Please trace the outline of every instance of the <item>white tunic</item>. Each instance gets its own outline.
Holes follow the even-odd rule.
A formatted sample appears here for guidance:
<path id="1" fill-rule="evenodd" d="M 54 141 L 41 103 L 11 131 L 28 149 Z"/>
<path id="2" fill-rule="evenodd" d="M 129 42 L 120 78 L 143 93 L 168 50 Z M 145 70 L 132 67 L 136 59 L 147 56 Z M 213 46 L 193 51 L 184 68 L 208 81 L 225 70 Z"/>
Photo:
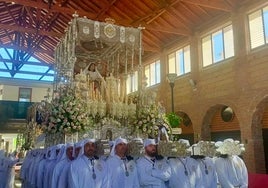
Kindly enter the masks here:
<path id="1" fill-rule="evenodd" d="M 68 185 L 68 176 L 70 169 L 70 165 L 72 161 L 68 161 L 64 166 L 58 179 L 58 183 L 57 185 L 58 187 L 56 188 L 66 188 L 70 187 Z"/>
<path id="2" fill-rule="evenodd" d="M 53 160 L 47 160 L 44 167 L 45 167 L 44 169 L 43 184 L 43 188 L 48 188 L 48 187 L 50 188 L 52 184 L 51 183 L 53 170 L 55 165 L 56 165 L 56 159 L 51 159 Z"/>
<path id="3" fill-rule="evenodd" d="M 61 174 L 64 173 L 63 170 L 64 166 L 70 161 L 66 158 L 65 159 L 58 162 L 54 168 L 53 171 L 51 183 L 51 188 L 60 188 L 64 186 L 59 186 L 58 181 L 59 183 L 59 177 L 63 175 Z"/>
<path id="4" fill-rule="evenodd" d="M 6 164 L 5 158 L 0 158 L 0 188 L 5 188 L 5 187 L 7 183 L 7 170 L 8 166 L 7 168 L 7 162 Z"/>
<path id="5" fill-rule="evenodd" d="M 44 172 L 46 161 L 46 160 L 44 157 L 39 163 L 37 167 L 37 175 L 36 173 L 37 177 L 37 181 L 36 186 L 37 184 L 37 188 L 43 188 L 44 182 L 43 183 Z"/>
<path id="6" fill-rule="evenodd" d="M 196 161 L 193 159 L 189 157 L 181 158 L 183 157 L 179 158 L 172 158 L 168 160 L 171 168 L 171 176 L 169 180 L 169 187 L 172 188 L 177 188 L 179 184 L 179 186 L 181 188 L 195 188 L 196 186 L 196 175 L 197 177 L 196 170 Z"/>
<path id="7" fill-rule="evenodd" d="M 196 182 L 196 187 L 201 188 L 217 188 L 217 178 L 216 169 L 212 158 L 206 157 L 204 158 L 200 158 L 195 160 L 197 166 L 197 170 L 196 175 L 197 173 Z"/>
<path id="8" fill-rule="evenodd" d="M 243 188 L 247 188 L 248 186 L 248 176 L 247 169 L 243 160 L 238 156 L 233 155 L 235 156 L 229 156 L 226 158 L 222 158 L 220 157 L 215 160 L 215 164 L 217 172 L 219 183 L 221 184 L 222 188 L 232 188 L 236 187 Z"/>
<path id="9" fill-rule="evenodd" d="M 134 160 L 128 160 L 126 159 L 122 160 L 119 156 L 115 155 L 110 157 L 107 160 L 108 171 L 109 177 L 109 187 L 112 188 L 139 188 L 139 181 L 138 177 L 136 164 Z"/>
<path id="10" fill-rule="evenodd" d="M 42 159 L 40 156 L 36 156 L 33 158 L 33 162 L 32 162 L 30 167 L 29 170 L 29 182 L 31 183 L 32 187 L 37 187 L 37 179 L 38 165 Z"/>
<path id="11" fill-rule="evenodd" d="M 84 155 L 82 155 L 82 156 L 71 162 L 69 174 L 69 180 L 68 184 L 69 188 L 87 188 L 91 187 L 98 188 L 107 188 L 108 186 L 107 168 L 105 164 L 102 160 L 95 160 L 92 162 Z M 95 179 L 93 178 L 94 174 L 95 172 Z"/>
<path id="12" fill-rule="evenodd" d="M 15 173 L 15 165 L 17 161 L 18 160 L 13 160 L 7 159 L 7 168 L 8 166 L 7 171 L 7 183 L 6 188 L 12 188 L 14 187 Z"/>
<path id="13" fill-rule="evenodd" d="M 26 188 L 30 187 L 30 183 L 28 178 L 29 176 L 29 168 L 31 164 L 32 160 L 32 156 L 31 151 L 29 151 L 26 156 L 26 158 L 25 158 L 21 167 L 20 173 L 20 177 L 22 180 L 22 188 Z"/>
<path id="14" fill-rule="evenodd" d="M 67 165 L 68 166 L 71 161 L 67 155 L 66 151 L 67 153 L 68 148 L 71 148 L 75 145 L 72 143 L 66 143 L 61 149 L 60 154 L 59 152 L 57 163 L 53 170 L 52 178 L 51 183 L 51 188 L 63 188 L 67 187 L 67 183 L 64 182 L 60 182 L 63 183 L 64 183 L 64 185 L 60 184 L 59 183 L 60 178 L 64 178 L 60 181 L 64 180 L 67 182 L 68 180 L 67 178 L 69 173 L 64 170 L 68 170 L 68 168 L 66 169 L 63 168 Z"/>
<path id="15" fill-rule="evenodd" d="M 167 186 L 167 182 L 171 176 L 171 169 L 169 165 L 165 159 L 159 160 L 154 161 L 156 162 L 152 162 L 149 158 L 145 156 L 138 159 L 137 162 L 138 173 L 139 177 L 140 185 L 142 188 L 166 188 Z"/>

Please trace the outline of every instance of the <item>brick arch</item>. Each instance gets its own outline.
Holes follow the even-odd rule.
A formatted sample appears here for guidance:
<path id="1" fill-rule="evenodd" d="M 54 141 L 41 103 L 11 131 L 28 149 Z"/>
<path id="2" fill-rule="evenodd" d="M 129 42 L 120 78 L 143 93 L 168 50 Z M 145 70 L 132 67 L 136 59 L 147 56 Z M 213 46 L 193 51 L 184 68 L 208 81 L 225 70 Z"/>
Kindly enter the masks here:
<path id="1" fill-rule="evenodd" d="M 201 140 L 211 140 L 211 134 L 210 136 L 211 130 L 210 126 L 212 118 L 215 114 L 217 110 L 218 110 L 225 105 L 218 104 L 217 105 L 211 106 L 207 111 L 203 119 L 201 127 Z"/>
<path id="2" fill-rule="evenodd" d="M 262 129 L 263 127 L 262 122 L 264 115 L 266 107 L 267 109 L 268 103 L 268 95 L 266 94 L 264 95 L 258 95 L 255 99 L 255 107 L 253 104 L 249 107 L 252 113 L 252 119 L 250 127 L 251 133 L 252 143 L 251 147 L 252 153 L 256 155 L 253 159 L 254 159 L 255 168 L 254 170 L 258 173 L 267 173 L 268 167 L 268 161 L 267 150 L 268 152 L 267 142 L 268 140 L 266 139 L 267 135 L 267 129 Z"/>
<path id="3" fill-rule="evenodd" d="M 184 119 L 182 123 L 181 124 L 182 131 L 185 131 L 187 133 L 192 133 L 194 132 L 193 129 L 192 121 L 189 115 L 187 115 L 189 114 L 183 111 L 178 111 L 177 114 Z"/>
<path id="4" fill-rule="evenodd" d="M 212 120 L 215 115 L 222 107 L 227 106 L 231 107 L 234 111 L 235 112 L 236 112 L 236 108 L 235 105 L 230 104 L 226 103 L 223 103 L 219 104 L 211 105 L 206 112 L 203 118 L 202 124 L 201 127 L 201 134 L 200 139 L 205 140 L 211 140 L 211 124 Z"/>
<path id="5" fill-rule="evenodd" d="M 252 130 L 252 138 L 260 138 L 261 135 L 262 137 L 262 125 L 261 123 L 265 109 L 268 103 L 268 95 L 264 95 L 261 100 L 257 100 L 260 102 L 255 102 L 255 108 L 253 104 L 250 108 L 250 109 L 254 109 L 252 115 L 251 132 Z"/>
<path id="6" fill-rule="evenodd" d="M 187 122 L 190 124 L 188 125 L 192 124 L 191 118 L 189 116 L 187 112 L 182 111 L 178 111 L 177 114 L 182 118 L 183 118 L 187 119 Z M 187 124 L 187 123 L 183 121 L 182 124 Z"/>
<path id="7" fill-rule="evenodd" d="M 181 124 L 180 128 L 182 129 L 182 133 L 177 137 L 180 138 L 189 140 L 190 144 L 194 144 L 194 131 L 193 127 L 192 120 L 187 112 L 183 111 L 179 111 L 175 113 L 179 115 L 179 116 L 183 118 L 187 118 L 187 122 L 183 121 Z M 188 124 L 186 127 L 185 123 L 189 123 Z"/>

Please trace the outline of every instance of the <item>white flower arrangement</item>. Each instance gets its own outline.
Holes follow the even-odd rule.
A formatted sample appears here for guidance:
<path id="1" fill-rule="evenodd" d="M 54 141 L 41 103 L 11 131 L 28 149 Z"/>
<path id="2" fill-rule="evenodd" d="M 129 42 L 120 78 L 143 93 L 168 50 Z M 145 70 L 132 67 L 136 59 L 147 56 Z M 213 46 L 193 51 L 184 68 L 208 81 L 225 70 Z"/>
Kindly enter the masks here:
<path id="1" fill-rule="evenodd" d="M 152 137 L 156 137 L 158 133 L 158 128 L 159 120 L 162 119 L 162 115 L 163 114 L 159 113 L 159 105 L 151 104 L 152 105 L 144 106 L 138 109 L 137 114 L 136 122 L 134 122 L 135 129 L 137 132 L 149 135 Z"/>
<path id="2" fill-rule="evenodd" d="M 51 111 L 47 114 L 48 116 L 45 122 L 43 122 L 43 127 L 45 130 L 45 132 L 55 133 L 58 132 L 66 133 L 79 132 L 85 130 L 85 127 L 91 125 L 93 121 L 88 118 L 87 113 L 86 107 L 79 98 L 75 97 L 75 94 L 73 89 L 69 88 L 61 88 L 61 90 L 60 94 L 51 101 L 50 106 Z"/>
<path id="3" fill-rule="evenodd" d="M 120 127 L 121 125 L 122 124 L 118 121 L 112 118 L 106 117 L 102 118 L 100 121 L 101 125 L 110 125 L 116 127 Z"/>

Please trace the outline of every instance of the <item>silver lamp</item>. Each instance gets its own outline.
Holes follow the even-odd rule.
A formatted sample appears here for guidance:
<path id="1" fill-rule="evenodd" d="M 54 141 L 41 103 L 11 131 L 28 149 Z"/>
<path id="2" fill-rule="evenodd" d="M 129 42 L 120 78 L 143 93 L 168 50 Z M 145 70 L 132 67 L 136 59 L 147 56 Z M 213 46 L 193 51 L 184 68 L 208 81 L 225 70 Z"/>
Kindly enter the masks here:
<path id="1" fill-rule="evenodd" d="M 171 100 L 172 112 L 174 112 L 174 93 L 173 92 L 175 80 L 177 76 L 177 74 L 175 73 L 169 73 L 168 75 L 167 73 L 167 78 L 169 82 L 171 89 Z"/>

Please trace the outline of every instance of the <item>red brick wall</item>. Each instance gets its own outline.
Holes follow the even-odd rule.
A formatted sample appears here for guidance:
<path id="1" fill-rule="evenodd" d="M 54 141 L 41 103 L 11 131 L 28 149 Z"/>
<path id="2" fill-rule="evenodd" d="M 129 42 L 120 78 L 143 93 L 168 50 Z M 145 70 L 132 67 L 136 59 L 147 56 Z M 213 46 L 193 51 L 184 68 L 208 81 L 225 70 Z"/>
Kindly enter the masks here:
<path id="1" fill-rule="evenodd" d="M 266 101 L 268 94 L 268 46 L 252 51 L 248 50 L 248 38 L 246 16 L 246 8 L 241 9 L 233 13 L 231 19 L 233 23 L 235 43 L 235 57 L 218 64 L 203 68 L 201 60 L 200 38 L 202 30 L 196 32 L 195 36 L 191 37 L 189 41 L 191 45 L 191 58 L 192 72 L 178 78 L 175 83 L 174 92 L 174 106 L 176 112 L 183 111 L 191 118 L 193 131 L 196 139 L 201 139 L 205 140 L 210 138 L 212 124 L 212 131 L 221 131 L 235 129 L 241 130 L 241 139 L 244 144 L 245 142 L 246 150 L 244 157 L 249 172 L 254 173 L 265 173 L 265 163 L 262 136 L 262 128 L 261 121 L 264 111 L 259 109 L 266 105 Z M 154 88 L 158 95 L 159 99 L 169 112 L 171 108 L 170 87 L 166 79 L 167 72 L 166 67 L 167 55 L 170 51 L 165 48 L 160 56 L 162 64 L 162 81 L 159 87 Z M 223 105 L 230 106 L 234 111 L 236 115 L 234 120 L 227 125 L 219 119 L 217 109 Z M 196 90 L 194 90 L 189 83 L 189 79 L 195 80 L 196 84 Z M 267 122 L 265 118 L 263 122 Z"/>

